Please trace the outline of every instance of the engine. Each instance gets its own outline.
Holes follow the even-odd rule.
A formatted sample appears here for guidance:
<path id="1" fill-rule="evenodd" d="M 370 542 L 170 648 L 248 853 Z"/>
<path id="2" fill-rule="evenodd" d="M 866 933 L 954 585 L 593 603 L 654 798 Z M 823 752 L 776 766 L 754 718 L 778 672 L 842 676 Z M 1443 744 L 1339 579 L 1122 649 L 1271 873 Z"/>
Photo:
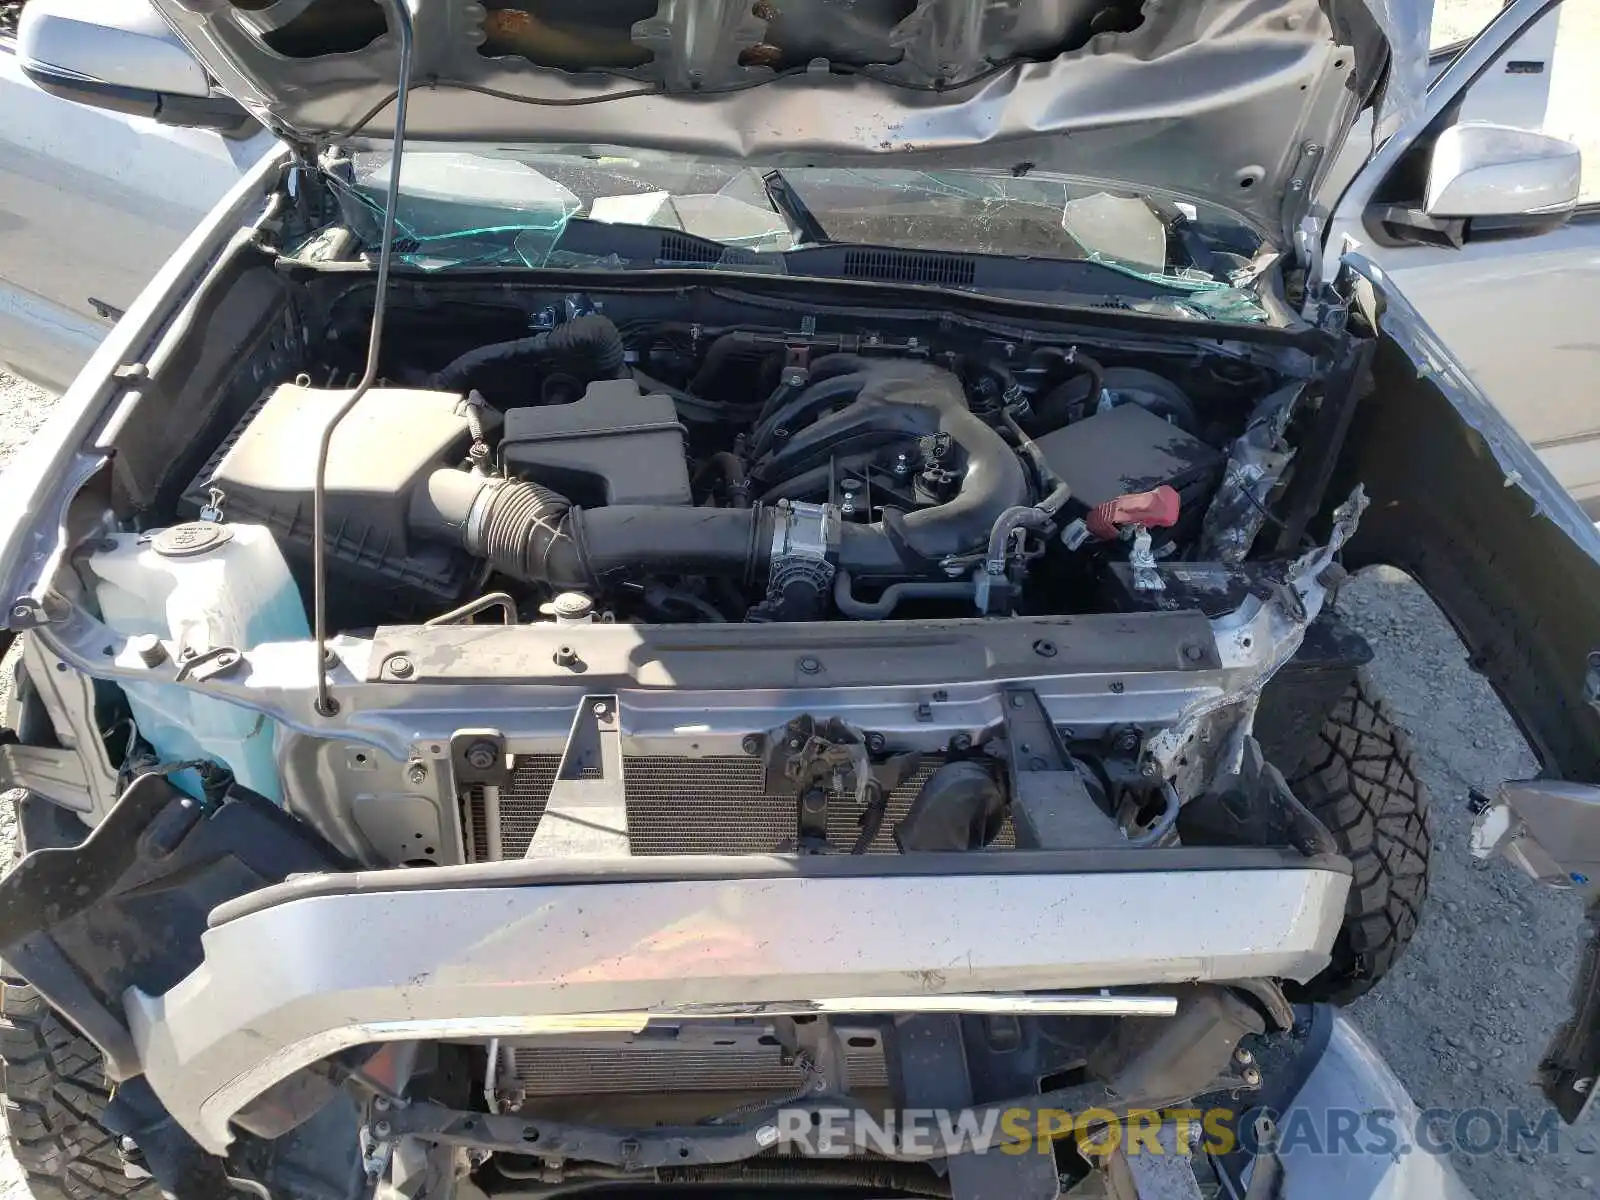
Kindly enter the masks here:
<path id="1" fill-rule="evenodd" d="M 986 356 L 938 351 L 927 341 L 828 348 L 800 335 L 731 329 L 690 354 L 663 355 L 650 330 L 628 339 L 608 317 L 589 311 L 532 336 L 473 348 L 439 367 L 370 390 L 338 425 L 324 478 L 328 563 L 342 595 L 382 596 L 386 615 L 429 616 L 490 592 L 509 593 L 518 611 L 580 621 L 790 621 L 1074 611 L 1105 607 L 1107 585 L 1132 593 L 1161 591 L 1158 563 L 1190 556 L 1248 404 L 1220 418 L 1168 377 L 1128 364 L 1107 367 L 1075 346 L 1007 346 Z M 307 448 L 350 393 L 312 387 L 305 376 L 268 392 L 213 457 L 187 494 L 194 506 L 273 528 L 291 561 L 310 563 L 314 472 Z"/>

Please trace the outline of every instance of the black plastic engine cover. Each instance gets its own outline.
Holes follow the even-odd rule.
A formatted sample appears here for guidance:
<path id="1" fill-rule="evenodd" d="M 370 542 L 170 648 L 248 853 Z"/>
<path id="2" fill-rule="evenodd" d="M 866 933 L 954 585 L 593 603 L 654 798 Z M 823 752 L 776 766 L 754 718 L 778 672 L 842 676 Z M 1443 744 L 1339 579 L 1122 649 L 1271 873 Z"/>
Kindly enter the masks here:
<path id="1" fill-rule="evenodd" d="M 672 397 L 662 394 L 643 394 L 633 380 L 604 380 L 590 383 L 581 399 L 572 403 L 506 410 L 501 443 L 501 462 L 506 473 L 549 487 L 581 507 L 612 505 L 690 505 L 692 496 L 683 432 Z"/>
<path id="2" fill-rule="evenodd" d="M 1137 404 L 1125 403 L 1034 439 L 1054 472 L 1071 487 L 1073 516 L 1120 496 L 1148 491 L 1166 483 L 1177 490 L 1184 514 L 1198 517 L 1220 475 L 1226 456 L 1202 441 Z"/>

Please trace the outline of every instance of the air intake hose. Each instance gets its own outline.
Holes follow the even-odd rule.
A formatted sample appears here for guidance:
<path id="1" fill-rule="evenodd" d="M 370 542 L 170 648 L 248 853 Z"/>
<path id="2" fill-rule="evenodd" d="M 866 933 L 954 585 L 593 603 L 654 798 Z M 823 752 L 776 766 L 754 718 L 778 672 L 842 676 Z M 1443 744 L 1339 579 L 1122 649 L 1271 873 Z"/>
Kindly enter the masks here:
<path id="1" fill-rule="evenodd" d="M 412 498 L 410 524 L 419 535 L 458 544 L 511 578 L 550 584 L 558 590 L 580 590 L 643 574 L 724 576 L 764 582 L 772 536 L 773 510 L 719 509 L 663 505 L 629 505 L 582 509 L 550 489 L 534 483 L 489 479 L 458 470 L 435 471 Z"/>
<path id="2" fill-rule="evenodd" d="M 609 318 L 598 314 L 587 314 L 573 319 L 547 332 L 530 337 L 479 347 L 459 357 L 434 375 L 431 381 L 433 388 L 448 391 L 465 391 L 481 370 L 500 368 L 526 360 L 548 360 L 585 382 L 619 377 L 624 361 L 624 345 L 619 330 Z"/>

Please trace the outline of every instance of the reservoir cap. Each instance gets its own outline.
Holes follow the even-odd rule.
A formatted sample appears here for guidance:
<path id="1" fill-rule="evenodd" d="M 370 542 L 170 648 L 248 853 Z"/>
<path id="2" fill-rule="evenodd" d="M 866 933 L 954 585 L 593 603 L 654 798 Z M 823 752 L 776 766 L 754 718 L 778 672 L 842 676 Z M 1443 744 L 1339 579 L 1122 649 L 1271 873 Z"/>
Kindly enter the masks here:
<path id="1" fill-rule="evenodd" d="M 160 531 L 153 537 L 152 548 L 163 557 L 177 558 L 198 556 L 226 543 L 232 539 L 232 530 L 220 523 L 199 521 L 176 525 Z"/>

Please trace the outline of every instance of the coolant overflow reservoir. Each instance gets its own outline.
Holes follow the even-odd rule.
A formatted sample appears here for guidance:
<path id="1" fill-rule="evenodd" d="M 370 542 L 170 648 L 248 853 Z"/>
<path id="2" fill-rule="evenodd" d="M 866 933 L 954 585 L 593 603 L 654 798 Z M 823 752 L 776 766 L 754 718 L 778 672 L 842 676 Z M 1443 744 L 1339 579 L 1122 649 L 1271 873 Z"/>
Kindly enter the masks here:
<path id="1" fill-rule="evenodd" d="M 269 529 L 258 525 L 192 522 L 145 534 L 120 534 L 108 539 L 87 561 L 103 620 L 122 635 L 154 634 L 175 643 L 180 655 L 201 654 L 226 646 L 241 650 L 263 643 L 304 640 L 310 636 L 306 616 L 296 585 Z M 205 693 L 203 684 L 131 683 L 123 687 L 140 733 L 164 763 L 203 758 L 226 764 L 240 784 L 281 804 L 283 792 L 273 757 L 276 723 L 249 709 Z M 198 797 L 199 779 L 192 771 L 174 777 L 178 785 Z"/>

